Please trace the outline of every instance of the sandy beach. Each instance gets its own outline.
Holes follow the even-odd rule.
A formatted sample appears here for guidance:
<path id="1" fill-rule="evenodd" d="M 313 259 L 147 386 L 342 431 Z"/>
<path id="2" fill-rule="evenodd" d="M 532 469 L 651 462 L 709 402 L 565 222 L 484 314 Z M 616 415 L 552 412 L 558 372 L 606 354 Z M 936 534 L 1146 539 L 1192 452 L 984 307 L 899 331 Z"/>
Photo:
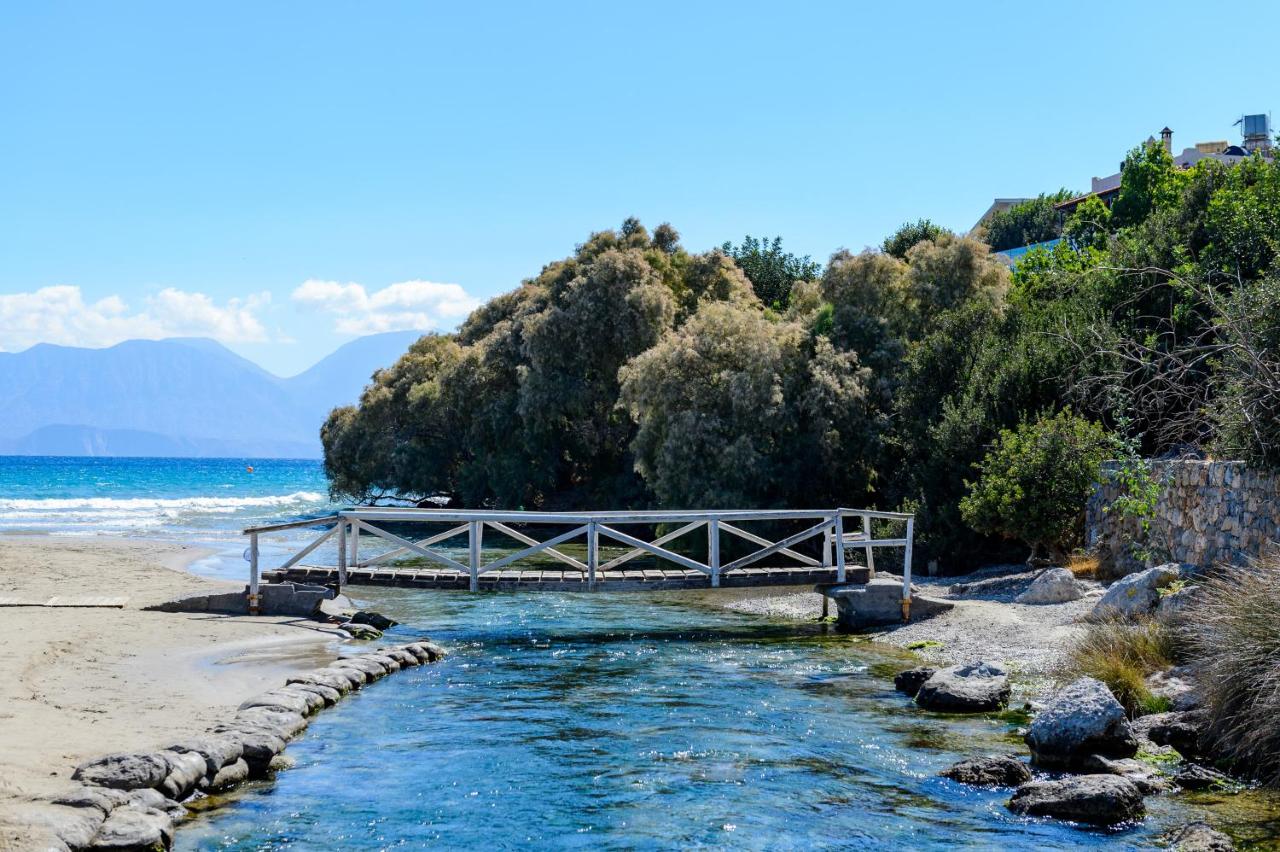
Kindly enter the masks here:
<path id="1" fill-rule="evenodd" d="M 244 698 L 277 685 L 288 671 L 312 667 L 334 658 L 338 636 L 314 622 L 298 619 L 147 612 L 143 608 L 175 597 L 238 588 L 187 574 L 183 569 L 205 552 L 180 545 L 116 539 L 0 535 L 0 595 L 41 600 L 57 595 L 113 595 L 129 597 L 123 609 L 0 607 L 0 766 L 0 827 L 15 801 L 63 789 L 78 762 L 111 751 L 153 749 L 228 715 Z"/>

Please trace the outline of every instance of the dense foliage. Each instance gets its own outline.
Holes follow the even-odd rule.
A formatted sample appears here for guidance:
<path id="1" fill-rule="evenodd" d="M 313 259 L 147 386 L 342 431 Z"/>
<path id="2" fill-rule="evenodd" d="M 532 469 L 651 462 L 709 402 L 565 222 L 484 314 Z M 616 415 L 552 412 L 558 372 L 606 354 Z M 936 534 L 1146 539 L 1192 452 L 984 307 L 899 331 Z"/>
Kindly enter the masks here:
<path id="1" fill-rule="evenodd" d="M 731 257 L 751 282 L 754 291 L 764 305 L 778 309 L 788 304 L 793 286 L 798 282 L 815 280 L 822 267 L 808 256 L 800 257 L 781 250 L 781 237 L 774 237 L 771 241 L 748 236 L 737 247 L 726 241 L 721 247 L 721 251 Z"/>
<path id="2" fill-rule="evenodd" d="M 1103 428 L 1066 410 L 1023 424 L 1012 430 L 1002 430 L 990 452 L 976 466 L 981 474 L 960 504 L 961 516 L 977 531 L 1022 540 L 1036 552 L 1041 550 L 1060 558 L 1076 545 L 1082 508 L 1099 476 L 1111 444 Z"/>
<path id="3" fill-rule="evenodd" d="M 1280 167 L 1257 156 L 1233 167 L 1207 160 L 1180 171 L 1157 144 L 1130 152 L 1113 209 L 1089 198 L 1062 222 L 1042 216 L 1058 195 L 1047 195 L 995 224 L 1030 242 L 1050 231 L 1065 235 L 1053 248 L 1028 251 L 1011 271 L 983 240 L 955 235 L 923 220 L 905 225 L 877 250 L 835 252 L 823 269 L 783 251 L 779 240 L 752 239 L 701 254 L 687 251 L 669 224 L 649 232 L 634 220 L 592 236 L 573 253 L 476 311 L 456 334 L 425 336 L 395 365 L 377 373 L 358 406 L 334 410 L 324 428 L 325 461 L 335 494 L 360 499 L 433 500 L 466 506 L 535 507 L 874 505 L 917 512 L 917 555 L 953 569 L 1013 547 L 1003 535 L 1047 543 L 1071 536 L 1014 531 L 1015 501 L 965 519 L 960 509 L 972 483 L 995 471 L 985 459 L 1006 429 L 1066 410 L 1113 431 L 1144 455 L 1195 450 L 1280 466 Z"/>
<path id="4" fill-rule="evenodd" d="M 1021 202 L 1005 210 L 997 211 L 983 224 L 986 240 L 995 252 L 1053 240 L 1062 235 L 1063 227 L 1063 218 L 1055 205 L 1072 197 L 1073 193 L 1063 188 L 1057 192 Z"/>

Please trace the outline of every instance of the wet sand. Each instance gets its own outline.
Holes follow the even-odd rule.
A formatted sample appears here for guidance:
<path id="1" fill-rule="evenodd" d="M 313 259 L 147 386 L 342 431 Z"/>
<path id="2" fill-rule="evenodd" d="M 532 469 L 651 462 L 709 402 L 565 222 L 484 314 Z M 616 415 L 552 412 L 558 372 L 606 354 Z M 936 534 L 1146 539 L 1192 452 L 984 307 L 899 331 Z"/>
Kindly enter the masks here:
<path id="1" fill-rule="evenodd" d="M 43 601 L 55 595 L 128 596 L 124 609 L 0 607 L 0 824 L 22 798 L 52 794 L 66 786 L 77 762 L 109 752 L 154 749 L 229 715 L 244 698 L 277 685 L 285 674 L 332 660 L 340 634 L 303 619 L 146 612 L 141 608 L 176 597 L 242 588 L 199 578 L 182 570 L 207 552 L 181 545 L 105 538 L 0 535 L 0 595 Z"/>

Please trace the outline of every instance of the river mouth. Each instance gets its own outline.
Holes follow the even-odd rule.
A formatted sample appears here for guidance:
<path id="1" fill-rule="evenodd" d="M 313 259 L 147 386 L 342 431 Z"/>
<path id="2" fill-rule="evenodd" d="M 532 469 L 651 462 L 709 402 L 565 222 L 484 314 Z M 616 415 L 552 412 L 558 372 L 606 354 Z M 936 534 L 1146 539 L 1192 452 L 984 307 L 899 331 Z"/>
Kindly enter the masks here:
<path id="1" fill-rule="evenodd" d="M 884 675 L 910 659 L 897 650 L 807 626 L 682 603 L 672 594 L 470 594 L 377 589 L 378 608 L 405 623 L 387 638 L 410 639 L 426 633 L 452 650 L 445 662 L 401 672 L 324 711 L 287 752 L 296 765 L 270 782 L 249 786 L 225 807 L 191 818 L 178 833 L 177 849 L 570 848 L 680 848 L 692 846 L 771 849 L 857 846 L 872 849 L 1152 848 L 1161 834 L 1216 807 L 1180 797 L 1152 797 L 1144 823 L 1118 831 L 1085 830 L 1050 821 L 1018 818 L 1003 808 L 1010 791 L 977 790 L 937 777 L 938 771 L 962 757 L 1018 751 L 1013 725 L 1006 717 L 943 717 L 917 710 Z M 1254 807 L 1234 796 L 1236 830 L 1258 840 L 1274 801 Z"/>

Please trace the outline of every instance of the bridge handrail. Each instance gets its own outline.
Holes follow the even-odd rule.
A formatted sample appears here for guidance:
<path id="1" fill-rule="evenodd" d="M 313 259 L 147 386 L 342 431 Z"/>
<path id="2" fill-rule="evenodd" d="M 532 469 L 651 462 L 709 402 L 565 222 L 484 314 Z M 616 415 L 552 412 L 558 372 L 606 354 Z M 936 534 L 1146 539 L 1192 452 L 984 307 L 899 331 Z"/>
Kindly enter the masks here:
<path id="1" fill-rule="evenodd" d="M 416 553 L 471 574 L 471 590 L 478 590 L 479 575 L 518 560 L 508 556 L 484 565 L 481 553 L 481 536 L 486 525 L 527 544 L 519 559 L 543 552 L 588 574 L 588 588 L 594 588 L 602 536 L 633 548 L 626 555 L 609 561 L 612 566 L 645 552 L 710 575 L 712 587 L 718 586 L 720 572 L 733 570 L 778 553 L 808 564 L 837 569 L 837 582 L 845 582 L 845 549 L 863 549 L 871 577 L 875 574 L 874 548 L 904 548 L 903 599 L 904 617 L 908 612 L 911 594 L 911 564 L 914 529 L 914 514 L 867 509 L 639 510 L 571 512 L 437 509 L 408 507 L 348 507 L 328 516 L 245 528 L 242 533 L 249 537 L 248 559 L 250 563 L 249 605 L 256 612 L 259 596 L 259 536 L 292 529 L 327 526 L 332 527 L 290 557 L 280 568 L 288 569 L 333 536 L 337 537 L 339 587 L 346 585 L 348 563 L 359 568 L 358 543 L 362 530 L 397 545 L 395 549 L 365 562 L 373 565 L 403 553 Z M 817 520 L 815 524 L 776 543 L 732 526 L 732 522 L 773 520 Z M 666 541 L 702 526 L 708 529 L 708 551 L 706 564 L 662 547 Z M 405 539 L 374 526 L 373 522 L 451 523 L 459 526 L 420 541 Z M 762 549 L 721 566 L 720 535 L 729 534 L 760 544 Z M 650 542 L 613 528 L 634 524 L 669 524 L 683 523 L 686 527 Z M 541 542 L 511 529 L 507 524 L 566 525 L 575 529 Z M 429 549 L 431 545 L 465 534 L 468 538 L 468 565 Z M 586 564 L 555 549 L 554 545 L 583 534 L 587 536 L 588 558 Z M 905 536 L 873 538 L 872 520 L 905 521 Z M 824 541 L 821 562 L 789 548 L 820 534 Z M 861 530 L 845 532 L 845 519 L 861 519 Z"/>

